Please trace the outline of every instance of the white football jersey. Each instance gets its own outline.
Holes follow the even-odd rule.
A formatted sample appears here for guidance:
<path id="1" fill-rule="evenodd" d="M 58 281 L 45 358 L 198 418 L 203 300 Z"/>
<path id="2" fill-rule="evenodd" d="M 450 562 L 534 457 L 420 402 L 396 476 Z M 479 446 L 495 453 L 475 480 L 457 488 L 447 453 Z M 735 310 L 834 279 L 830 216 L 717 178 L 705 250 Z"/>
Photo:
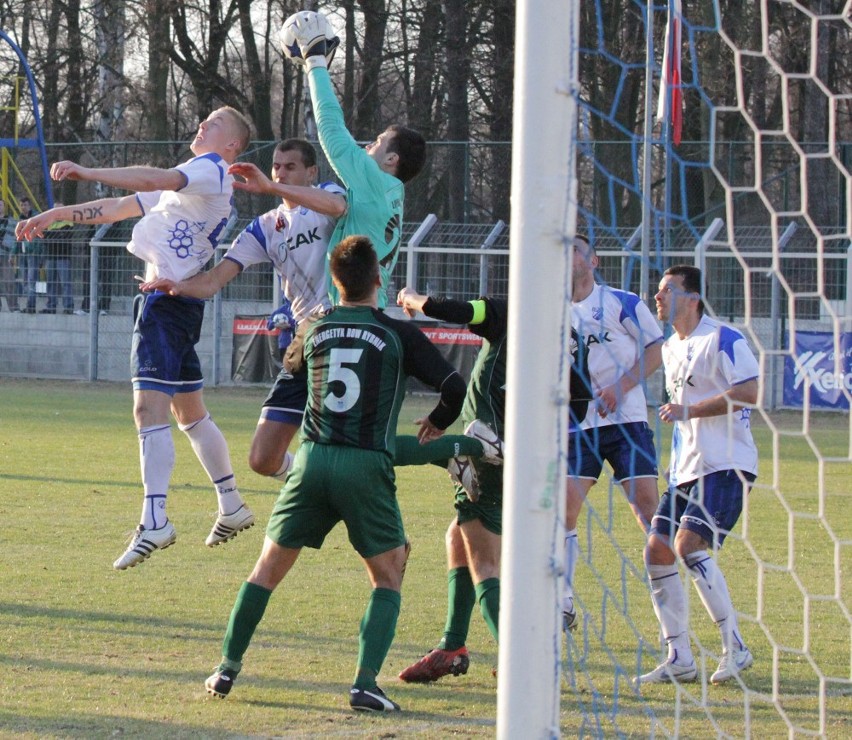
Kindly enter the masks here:
<path id="1" fill-rule="evenodd" d="M 271 263 L 281 278 L 282 292 L 291 303 L 294 318 L 298 322 L 319 306 L 329 309 L 327 257 L 328 242 L 336 224 L 336 219 L 299 206 L 288 208 L 282 203 L 279 207 L 254 219 L 232 244 L 225 256 L 244 268 L 252 264 Z M 346 196 L 344 189 L 333 183 L 323 183 L 319 188 Z"/>
<path id="2" fill-rule="evenodd" d="M 662 341 L 662 331 L 645 303 L 634 293 L 596 284 L 591 293 L 584 300 L 572 303 L 572 325 L 587 347 L 590 377 L 594 393 L 614 382 L 633 366 L 648 346 Z M 647 405 L 643 385 L 640 383 L 628 392 L 615 412 L 604 417 L 599 415 L 594 400 L 590 404 L 581 428 L 636 422 L 647 422 Z"/>
<path id="3" fill-rule="evenodd" d="M 662 350 L 667 392 L 672 403 L 691 405 L 724 392 L 734 386 L 759 377 L 759 366 L 743 335 L 738 331 L 705 315 L 691 334 L 682 340 L 675 333 L 665 341 Z M 757 475 L 758 454 L 750 429 L 750 409 L 743 409 L 727 414 L 675 422 L 672 443 L 672 453 L 669 481 L 675 485 L 690 482 L 713 472 L 733 469 Z"/>
<path id="4" fill-rule="evenodd" d="M 177 191 L 161 191 L 139 192 L 136 196 L 144 215 L 135 226 L 127 250 L 147 262 L 146 279 L 163 278 L 179 281 L 200 272 L 213 254 L 222 231 L 226 225 L 232 208 L 233 177 L 227 174 L 228 165 L 218 154 L 210 153 L 192 159 L 176 167 L 186 179 L 185 185 Z"/>

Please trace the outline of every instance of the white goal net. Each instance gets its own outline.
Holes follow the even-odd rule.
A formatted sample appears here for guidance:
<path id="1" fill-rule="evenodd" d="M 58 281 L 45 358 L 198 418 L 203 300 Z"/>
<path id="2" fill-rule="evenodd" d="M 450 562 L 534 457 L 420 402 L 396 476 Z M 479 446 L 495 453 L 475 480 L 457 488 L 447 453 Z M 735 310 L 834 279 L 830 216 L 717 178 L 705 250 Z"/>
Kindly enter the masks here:
<path id="1" fill-rule="evenodd" d="M 511 339 L 508 450 L 523 462 L 507 464 L 507 526 L 504 549 L 505 592 L 501 622 L 500 735 L 524 725 L 536 734 L 671 736 L 849 736 L 852 732 L 852 521 L 852 448 L 849 411 L 852 382 L 852 3 L 839 0 L 730 2 L 726 0 L 672 0 L 653 6 L 629 0 L 589 3 L 519 3 L 511 269 L 512 331 L 534 336 Z M 529 390 L 530 364 L 565 365 L 569 350 L 571 292 L 567 261 L 553 257 L 554 244 L 566 251 L 577 228 L 587 233 L 599 256 L 598 281 L 638 294 L 653 312 L 657 285 L 668 266 L 685 263 L 702 268 L 707 313 L 742 332 L 760 365 L 759 399 L 750 416 L 761 469 L 738 522 L 714 557 L 725 576 L 744 640 L 755 658 L 752 667 L 720 686 L 709 681 L 722 655 L 719 634 L 682 567 L 697 680 L 635 687 L 632 679 L 652 669 L 666 655 L 650 598 L 643 551 L 646 540 L 608 466 L 589 495 L 578 522 L 579 555 L 574 584 L 579 629 L 565 636 L 550 631 L 561 605 L 562 527 L 538 518 L 554 474 L 565 476 L 564 376 L 535 375 L 542 387 Z M 657 408 L 667 400 L 660 370 L 645 385 L 663 492 L 671 448 L 671 427 L 658 422 Z M 542 706 L 509 703 L 520 684 L 546 692 L 529 673 L 544 674 L 560 706 L 558 721 L 533 719 Z M 547 627 L 533 633 L 522 615 L 537 609 Z M 559 119 L 571 121 L 567 140 L 554 148 Z M 541 243 L 530 246 L 527 223 L 538 217 Z M 532 204 L 529 188 L 543 182 L 540 204 Z M 540 127 L 519 125 L 533 108 Z M 557 310 L 551 288 L 563 291 L 564 311 Z M 532 559 L 541 579 L 517 568 Z M 560 445 L 557 457 L 542 462 L 552 443 Z M 546 646 L 541 663 L 530 638 Z M 543 59 L 557 51 L 566 57 L 558 64 Z M 541 316 L 559 314 L 560 326 Z"/>

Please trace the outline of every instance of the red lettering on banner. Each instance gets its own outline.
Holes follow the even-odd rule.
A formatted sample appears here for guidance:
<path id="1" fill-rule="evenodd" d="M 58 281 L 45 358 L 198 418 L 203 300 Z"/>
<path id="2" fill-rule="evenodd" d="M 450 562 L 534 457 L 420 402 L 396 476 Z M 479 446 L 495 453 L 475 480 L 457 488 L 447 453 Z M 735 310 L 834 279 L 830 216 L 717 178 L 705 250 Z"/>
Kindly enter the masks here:
<path id="1" fill-rule="evenodd" d="M 267 319 L 264 317 L 256 319 L 247 319 L 235 318 L 233 322 L 233 334 L 238 335 L 278 335 L 278 329 L 268 330 Z"/>
<path id="2" fill-rule="evenodd" d="M 425 327 L 421 330 L 433 344 L 466 345 L 478 346 L 482 344 L 482 338 L 463 328 L 429 327 Z"/>

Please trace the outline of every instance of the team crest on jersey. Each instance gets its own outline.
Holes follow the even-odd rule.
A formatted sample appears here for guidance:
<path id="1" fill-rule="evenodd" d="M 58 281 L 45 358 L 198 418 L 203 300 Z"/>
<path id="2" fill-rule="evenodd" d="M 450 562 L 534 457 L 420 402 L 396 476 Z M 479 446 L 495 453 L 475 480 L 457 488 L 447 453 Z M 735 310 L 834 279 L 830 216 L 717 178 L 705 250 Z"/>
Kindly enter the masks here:
<path id="1" fill-rule="evenodd" d="M 169 246 L 175 253 L 178 258 L 182 259 L 186 259 L 193 253 L 194 239 L 194 235 L 202 231 L 205 226 L 205 222 L 190 222 L 184 219 L 180 219 L 175 224 L 174 228 L 169 230 L 169 235 L 168 242 Z"/>
<path id="2" fill-rule="evenodd" d="M 687 347 L 686 358 L 688 362 L 692 361 L 692 360 L 694 356 L 694 349 L 692 345 L 687 343 Z"/>
<path id="3" fill-rule="evenodd" d="M 282 214 L 278 214 L 275 225 L 275 231 L 280 232 L 288 228 L 288 223 L 286 219 Z"/>
<path id="4" fill-rule="evenodd" d="M 594 320 L 599 321 L 603 318 L 603 307 L 597 306 L 592 308 L 592 316 Z"/>

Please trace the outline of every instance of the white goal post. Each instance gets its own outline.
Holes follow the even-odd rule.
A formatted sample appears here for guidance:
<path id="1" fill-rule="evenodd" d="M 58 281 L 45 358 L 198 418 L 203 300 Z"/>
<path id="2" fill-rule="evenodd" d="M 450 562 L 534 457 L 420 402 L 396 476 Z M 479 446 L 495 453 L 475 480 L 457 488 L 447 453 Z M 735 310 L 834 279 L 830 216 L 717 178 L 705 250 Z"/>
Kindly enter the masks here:
<path id="1" fill-rule="evenodd" d="M 567 286 L 566 235 L 574 233 L 576 219 L 574 150 L 568 145 L 576 128 L 577 108 L 573 91 L 576 84 L 576 32 L 580 3 L 548 0 L 520 0 L 516 12 L 516 58 L 526 62 L 515 64 L 511 220 L 506 437 L 507 451 L 504 475 L 504 521 L 502 557 L 497 736 L 501 738 L 545 738 L 559 735 L 561 613 L 560 608 L 562 555 L 558 550 L 563 538 L 556 536 L 564 507 L 564 448 L 567 425 L 567 371 L 564 334 L 570 327 L 563 299 Z"/>

